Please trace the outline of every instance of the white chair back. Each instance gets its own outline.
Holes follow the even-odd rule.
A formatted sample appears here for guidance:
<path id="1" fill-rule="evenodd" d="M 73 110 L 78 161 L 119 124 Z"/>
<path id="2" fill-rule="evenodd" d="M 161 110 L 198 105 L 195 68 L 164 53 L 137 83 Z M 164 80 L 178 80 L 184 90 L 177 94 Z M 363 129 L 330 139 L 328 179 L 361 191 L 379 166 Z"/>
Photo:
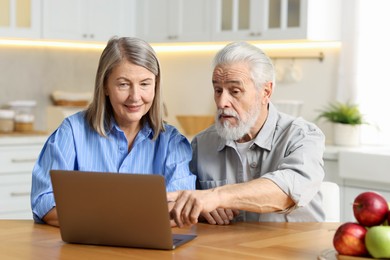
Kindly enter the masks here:
<path id="1" fill-rule="evenodd" d="M 325 222 L 340 222 L 340 191 L 339 187 L 336 183 L 325 181 L 321 184 L 320 190 L 322 194 L 323 198 L 323 202 L 322 206 L 325 213 Z"/>

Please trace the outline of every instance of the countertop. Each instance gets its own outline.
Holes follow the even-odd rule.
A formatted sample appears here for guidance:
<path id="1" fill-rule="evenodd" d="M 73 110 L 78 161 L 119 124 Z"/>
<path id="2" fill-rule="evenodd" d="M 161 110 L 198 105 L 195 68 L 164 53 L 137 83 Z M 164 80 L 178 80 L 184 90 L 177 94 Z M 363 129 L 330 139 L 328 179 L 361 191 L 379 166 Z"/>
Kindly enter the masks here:
<path id="1" fill-rule="evenodd" d="M 8 133 L 0 132 L 0 145 L 16 145 L 35 144 L 40 144 L 44 143 L 47 139 L 49 135 L 47 132 L 43 131 L 32 131 L 30 132 L 14 132 Z"/>
<path id="2" fill-rule="evenodd" d="M 355 146 L 342 146 L 326 145 L 325 151 L 323 156 L 324 160 L 338 160 L 340 152 L 348 152 L 361 153 L 365 153 L 375 155 L 375 154 L 382 155 L 390 155 L 390 146 L 371 146 L 367 145 Z"/>

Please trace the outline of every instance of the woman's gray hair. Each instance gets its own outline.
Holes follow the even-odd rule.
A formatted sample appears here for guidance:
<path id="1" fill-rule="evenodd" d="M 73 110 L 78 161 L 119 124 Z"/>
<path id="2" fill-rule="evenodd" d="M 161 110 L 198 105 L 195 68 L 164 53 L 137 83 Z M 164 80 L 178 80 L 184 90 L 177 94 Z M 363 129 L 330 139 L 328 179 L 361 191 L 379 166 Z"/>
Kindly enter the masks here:
<path id="1" fill-rule="evenodd" d="M 246 42 L 234 42 L 227 45 L 216 54 L 213 64 L 214 68 L 220 65 L 226 65 L 243 62 L 248 64 L 254 84 L 259 88 L 260 88 L 266 83 L 271 81 L 274 86 L 275 82 L 275 74 L 273 65 L 271 59 L 260 49 L 253 45 Z"/>
<path id="2" fill-rule="evenodd" d="M 100 58 L 96 75 L 93 100 L 86 111 L 86 119 L 89 125 L 102 136 L 107 137 L 107 132 L 112 126 L 112 120 L 114 120 L 113 109 L 108 96 L 105 95 L 105 89 L 107 81 L 114 67 L 115 67 L 123 61 L 129 62 L 138 66 L 141 66 L 153 73 L 156 77 L 155 82 L 155 96 L 151 107 L 147 114 L 141 120 L 141 124 L 148 122 L 154 133 L 153 139 L 156 139 L 161 131 L 165 131 L 162 116 L 162 106 L 160 82 L 161 76 L 160 65 L 155 52 L 151 46 L 146 42 L 140 39 L 131 37 L 113 37 L 108 42 Z"/>

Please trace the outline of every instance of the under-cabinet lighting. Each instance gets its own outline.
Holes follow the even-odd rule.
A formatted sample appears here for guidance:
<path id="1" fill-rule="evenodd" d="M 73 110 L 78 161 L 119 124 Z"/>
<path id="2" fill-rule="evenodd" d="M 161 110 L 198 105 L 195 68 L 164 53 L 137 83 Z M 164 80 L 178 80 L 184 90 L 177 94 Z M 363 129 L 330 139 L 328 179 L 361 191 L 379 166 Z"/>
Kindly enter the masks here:
<path id="1" fill-rule="evenodd" d="M 250 42 L 258 47 L 264 50 L 281 50 L 302 49 L 340 48 L 341 44 L 340 42 Z M 198 44 L 194 43 L 190 44 L 156 44 L 152 44 L 153 48 L 158 52 L 177 52 L 200 51 L 217 51 L 223 48 L 228 42 L 224 43 L 216 43 Z"/>
<path id="2" fill-rule="evenodd" d="M 60 48 L 83 49 L 96 49 L 101 50 L 105 47 L 106 43 L 94 43 L 62 41 L 49 41 L 27 40 L 14 40 L 0 39 L 0 46 L 7 46 L 12 47 L 16 46 L 29 47 L 49 47 Z M 303 41 L 297 42 L 284 41 L 280 42 L 250 42 L 264 50 L 276 50 L 299 49 L 333 48 L 339 48 L 342 44 L 339 42 L 317 42 Z M 156 52 L 178 52 L 217 51 L 224 47 L 228 42 L 222 43 L 178 43 L 156 44 L 151 44 Z"/>
<path id="3" fill-rule="evenodd" d="M 15 47 L 48 47 L 61 48 L 82 49 L 100 49 L 102 50 L 105 46 L 105 44 L 101 43 L 89 43 L 79 42 L 53 41 L 49 41 L 27 40 L 6 40 L 2 39 L 1 41 L 0 39 L 0 45 L 4 46 Z"/>

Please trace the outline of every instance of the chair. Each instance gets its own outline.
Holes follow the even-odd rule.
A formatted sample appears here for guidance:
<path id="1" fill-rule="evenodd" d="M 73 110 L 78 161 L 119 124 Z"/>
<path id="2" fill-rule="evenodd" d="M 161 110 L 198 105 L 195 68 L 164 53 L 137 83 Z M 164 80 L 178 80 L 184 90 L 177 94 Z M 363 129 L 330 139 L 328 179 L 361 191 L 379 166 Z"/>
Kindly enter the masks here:
<path id="1" fill-rule="evenodd" d="M 340 222 L 340 191 L 339 187 L 336 183 L 325 181 L 321 184 L 320 190 L 322 194 L 323 198 L 323 202 L 322 206 L 325 213 L 325 222 Z"/>

